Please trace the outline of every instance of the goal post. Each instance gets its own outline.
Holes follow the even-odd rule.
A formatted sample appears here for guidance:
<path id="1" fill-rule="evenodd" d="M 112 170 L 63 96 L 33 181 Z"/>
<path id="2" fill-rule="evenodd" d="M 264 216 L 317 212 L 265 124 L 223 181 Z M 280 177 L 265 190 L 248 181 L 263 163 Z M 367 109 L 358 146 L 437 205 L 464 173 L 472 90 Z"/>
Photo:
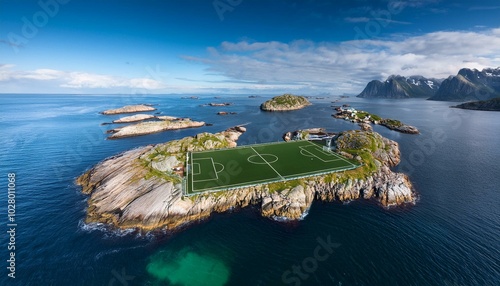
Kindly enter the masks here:
<path id="1" fill-rule="evenodd" d="M 326 151 L 331 152 L 331 146 L 333 138 L 334 137 L 329 137 L 325 138 L 325 146 L 322 147 L 323 151 Z"/>

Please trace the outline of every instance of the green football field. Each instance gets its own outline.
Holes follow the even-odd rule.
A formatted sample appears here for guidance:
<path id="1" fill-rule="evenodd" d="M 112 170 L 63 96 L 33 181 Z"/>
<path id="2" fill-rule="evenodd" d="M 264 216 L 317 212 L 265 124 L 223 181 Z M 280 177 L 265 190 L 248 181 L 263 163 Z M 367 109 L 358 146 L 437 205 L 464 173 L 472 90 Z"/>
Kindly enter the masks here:
<path id="1" fill-rule="evenodd" d="M 235 148 L 188 153 L 188 167 L 185 191 L 187 195 L 191 195 L 204 192 L 239 188 L 273 182 L 285 181 L 294 179 L 353 169 L 360 166 L 355 161 L 349 160 L 335 153 L 323 150 L 323 146 L 307 141 L 287 142 L 244 146 Z"/>

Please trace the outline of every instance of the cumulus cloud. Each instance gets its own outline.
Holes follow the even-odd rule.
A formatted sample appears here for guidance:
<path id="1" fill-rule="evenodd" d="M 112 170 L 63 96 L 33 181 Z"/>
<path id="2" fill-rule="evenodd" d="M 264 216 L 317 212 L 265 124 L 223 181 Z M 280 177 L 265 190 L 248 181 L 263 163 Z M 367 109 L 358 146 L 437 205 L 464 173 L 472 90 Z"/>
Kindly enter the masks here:
<path id="1" fill-rule="evenodd" d="M 444 78 L 456 73 L 463 67 L 476 68 L 495 67 L 500 66 L 500 29 L 491 29 L 478 32 L 462 31 L 443 31 L 408 37 L 395 36 L 384 40 L 376 39 L 356 40 L 337 43 L 318 43 L 302 40 L 287 43 L 277 42 L 223 42 L 220 46 L 208 48 L 207 57 L 185 57 L 185 59 L 205 64 L 208 72 L 218 74 L 233 80 L 249 81 L 258 84 L 300 86 L 324 89 L 334 92 L 360 92 L 367 82 L 373 79 L 384 79 L 391 74 L 410 75 L 422 75 L 427 77 Z"/>
<path id="2" fill-rule="evenodd" d="M 0 83 L 13 82 L 11 81 L 34 82 L 46 82 L 63 88 L 76 89 L 106 89 L 119 88 L 142 89 L 149 89 L 154 90 L 166 87 L 163 83 L 153 79 L 147 78 L 126 78 L 117 76 L 109 75 L 96 74 L 84 72 L 70 72 L 51 69 L 39 69 L 28 71 L 23 71 L 15 70 L 14 65 L 4 64 L 0 66 Z"/>

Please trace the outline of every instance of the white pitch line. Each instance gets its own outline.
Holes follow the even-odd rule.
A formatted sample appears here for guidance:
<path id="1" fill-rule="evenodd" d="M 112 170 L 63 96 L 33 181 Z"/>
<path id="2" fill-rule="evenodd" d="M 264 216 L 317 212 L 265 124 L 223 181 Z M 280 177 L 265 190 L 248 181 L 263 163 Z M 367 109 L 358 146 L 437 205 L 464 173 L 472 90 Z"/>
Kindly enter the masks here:
<path id="1" fill-rule="evenodd" d="M 215 174 L 216 178 L 200 180 L 196 180 L 195 182 L 199 182 L 212 181 L 220 179 L 218 177 L 216 167 L 215 169 L 215 164 L 212 157 L 208 158 L 200 158 L 196 160 L 211 160 L 213 169 Z M 198 175 L 202 174 L 201 170 L 201 166 L 200 169 L 200 173 L 196 174 Z M 195 163 L 198 164 L 200 163 Z M 216 163 L 219 164 L 221 163 Z"/>
<path id="2" fill-rule="evenodd" d="M 354 167 L 355 166 L 357 166 L 346 160 L 339 155 L 336 154 L 332 152 L 331 154 L 332 154 L 338 158 L 342 160 L 350 165 Z M 316 145 L 308 141 L 307 142 L 311 145 L 316 146 Z"/>
<path id="3" fill-rule="evenodd" d="M 280 173 L 276 171 L 274 167 L 271 166 L 260 154 L 261 153 L 258 153 L 253 147 L 249 147 L 260 157 L 261 157 L 262 160 L 268 164 L 268 166 L 269 166 L 277 173 L 275 174 L 279 174 L 277 175 L 284 180 L 286 179 L 280 174 Z"/>
<path id="4" fill-rule="evenodd" d="M 340 161 L 340 159 L 334 156 L 334 157 L 338 159 L 329 160 L 325 160 L 319 157 L 305 149 L 302 148 L 306 148 L 301 146 L 300 145 L 301 152 L 304 151 L 308 153 L 314 157 L 324 162 L 325 163 L 333 162 L 338 161 Z M 303 156 L 307 156 L 305 155 L 301 153 Z M 308 156 L 306 157 L 310 157 L 312 156 Z"/>
<path id="5" fill-rule="evenodd" d="M 202 174 L 201 173 L 201 168 L 199 163 L 194 163 L 193 161 L 192 165 L 193 171 L 192 171 L 194 174 L 194 165 L 196 164 L 198 167 L 198 169 L 200 172 L 199 171 L 196 175 Z"/>
<path id="6" fill-rule="evenodd" d="M 214 172 L 217 180 L 219 179 L 217 173 L 217 171 L 215 167 L 215 164 L 212 157 L 210 157 L 210 158 L 212 162 Z"/>
<path id="7" fill-rule="evenodd" d="M 194 179 L 193 170 L 192 170 L 191 171 L 192 183 L 192 187 L 191 192 L 194 192 Z M 193 165 L 194 160 L 193 162 L 193 156 L 192 158 L 193 154 L 192 156 L 193 153 L 192 152 L 190 153 L 191 157 L 191 170 Z M 200 170 L 201 172 L 201 167 Z"/>

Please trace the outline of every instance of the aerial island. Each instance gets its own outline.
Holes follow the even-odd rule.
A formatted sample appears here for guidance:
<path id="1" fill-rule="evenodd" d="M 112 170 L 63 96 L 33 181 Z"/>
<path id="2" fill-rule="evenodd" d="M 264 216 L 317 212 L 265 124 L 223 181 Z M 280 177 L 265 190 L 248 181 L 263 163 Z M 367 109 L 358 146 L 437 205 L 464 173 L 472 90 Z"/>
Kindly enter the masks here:
<path id="1" fill-rule="evenodd" d="M 365 130 L 372 130 L 371 124 L 380 125 L 387 127 L 389 129 L 403 133 L 412 134 L 419 134 L 419 130 L 413 126 L 407 125 L 398 120 L 394 119 L 385 119 L 375 114 L 372 114 L 365 111 L 355 109 L 351 107 L 345 105 L 340 107 L 336 107 L 337 113 L 332 115 L 334 118 L 347 120 L 355 123 L 359 123 L 361 127 Z"/>
<path id="2" fill-rule="evenodd" d="M 261 104 L 260 108 L 264 111 L 288 111 L 301 109 L 312 104 L 303 96 L 298 96 L 290 94 L 282 94 L 284 95 L 277 96 Z"/>
<path id="3" fill-rule="evenodd" d="M 207 150 L 233 150 L 241 156 L 249 150 L 238 149 L 236 141 L 246 131 L 245 127 L 237 126 L 216 134 L 202 133 L 194 136 L 155 145 L 150 145 L 124 152 L 101 162 L 86 172 L 77 179 L 77 184 L 82 186 L 82 192 L 89 195 L 86 223 L 104 223 L 120 228 L 135 228 L 143 230 L 168 229 L 175 229 L 186 224 L 209 217 L 212 212 L 222 212 L 251 205 L 259 206 L 261 215 L 281 220 L 296 220 L 304 217 L 314 200 L 327 201 L 347 201 L 373 198 L 385 206 L 397 205 L 414 202 L 416 196 L 408 177 L 404 174 L 393 172 L 390 168 L 400 163 L 400 151 L 397 143 L 371 131 L 353 130 L 336 134 L 331 145 L 335 147 L 335 153 L 329 154 L 305 140 L 281 144 L 303 144 L 301 154 L 306 156 L 303 162 L 314 162 L 315 153 L 334 157 L 338 161 L 343 160 L 354 167 L 341 172 L 332 172 L 325 174 L 304 176 L 299 178 L 268 183 L 255 184 L 251 186 L 228 188 L 223 190 L 215 189 L 197 193 L 187 193 L 188 185 L 193 184 L 192 177 L 200 174 L 200 165 L 213 164 L 214 172 L 221 175 L 222 170 L 231 175 L 231 170 L 238 170 L 237 165 L 215 163 L 202 159 L 195 162 L 190 154 L 206 155 Z M 255 160 L 255 164 L 273 163 L 271 154 L 248 154 L 248 161 Z M 191 177 L 185 177 L 191 167 Z M 249 146 L 256 149 L 260 146 Z"/>

